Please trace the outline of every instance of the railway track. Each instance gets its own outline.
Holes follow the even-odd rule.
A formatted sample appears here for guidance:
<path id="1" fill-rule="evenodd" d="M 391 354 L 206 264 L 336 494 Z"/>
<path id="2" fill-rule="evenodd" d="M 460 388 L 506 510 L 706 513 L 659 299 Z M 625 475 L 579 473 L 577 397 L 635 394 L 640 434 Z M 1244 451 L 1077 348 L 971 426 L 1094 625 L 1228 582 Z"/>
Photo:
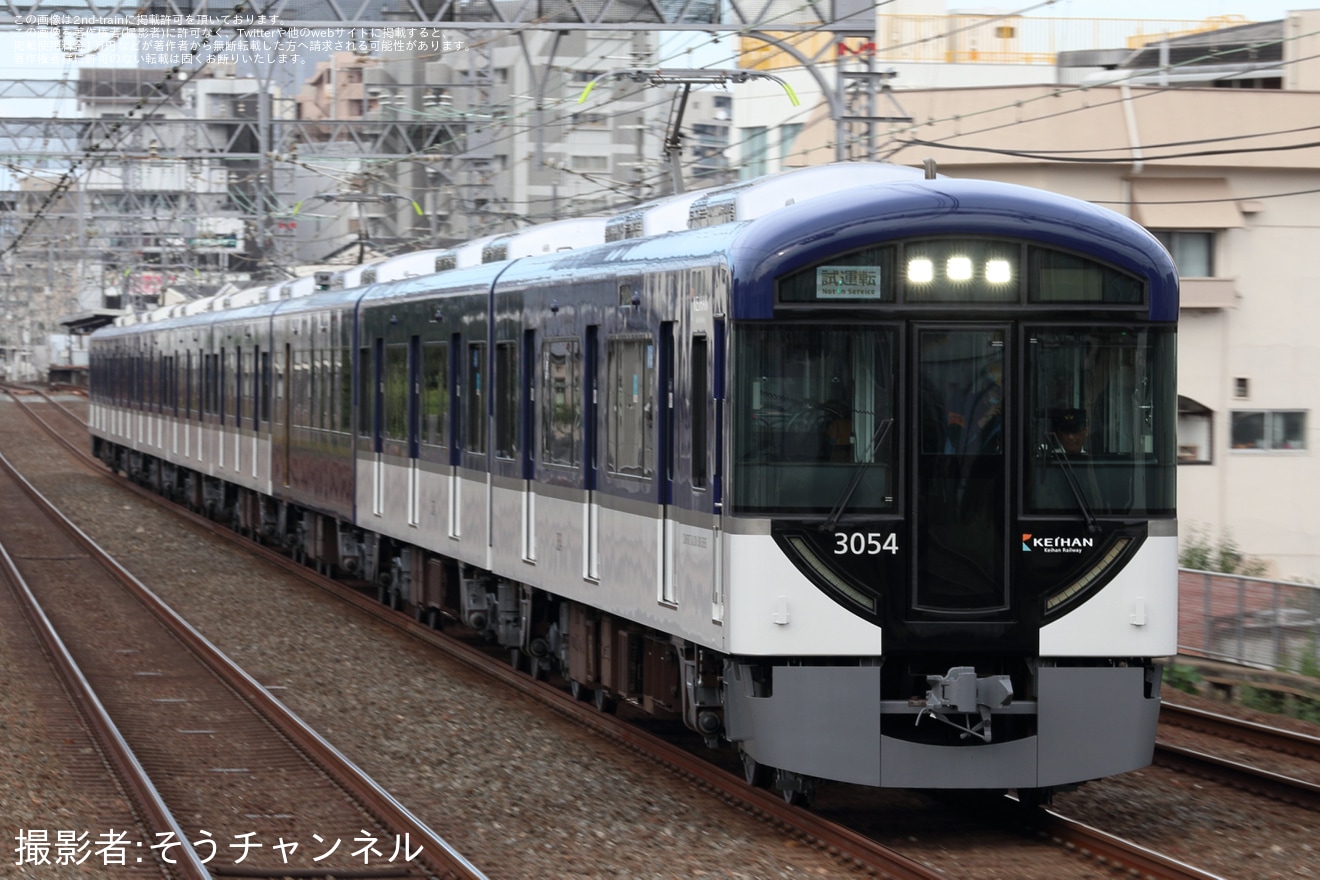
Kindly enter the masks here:
<path id="1" fill-rule="evenodd" d="M 1155 763 L 1311 810 L 1320 811 L 1320 738 L 1166 702 L 1161 709 L 1161 740 L 1157 742 Z M 1197 735 L 1178 743 L 1172 742 L 1169 728 Z M 1231 749 L 1237 752 L 1231 759 L 1224 753 Z"/>
<path id="2" fill-rule="evenodd" d="M 880 877 L 926 877 L 949 876 L 912 857 L 898 856 L 872 839 L 865 831 L 814 813 L 793 807 L 771 792 L 750 788 L 738 775 L 711 766 L 709 762 L 567 697 L 562 691 L 510 668 L 502 659 L 428 628 L 343 585 L 325 579 L 282 555 L 267 550 L 262 555 L 291 573 L 334 593 L 341 599 L 542 702 L 575 721 L 636 750 L 650 760 L 661 761 L 701 787 L 783 829 L 785 834 L 830 853 L 842 863 Z M 1133 875 L 1154 878 L 1203 878 L 1215 876 L 1051 813 L 1022 810 L 1011 828 L 1005 831 L 999 845 L 1016 851 L 1025 846 L 1032 854 L 1026 858 L 1047 862 L 1058 859 L 1059 871 L 1071 876 L 1092 876 L 1077 869 L 1079 859 L 1091 864 L 1086 870 L 1100 876 L 1117 867 Z M 252 550 L 252 545 L 202 517 L 184 514 L 221 536 Z M 155 503 L 162 503 L 154 494 L 133 488 Z"/>
<path id="3" fill-rule="evenodd" d="M 65 681 L 136 807 L 138 834 L 123 837 L 120 856 L 177 878 L 291 876 L 482 877 L 480 872 L 284 707 L 265 688 L 235 666 L 63 517 L 0 455 L 0 504 L 7 513 L 0 525 L 0 553 L 17 600 L 59 666 Z"/>

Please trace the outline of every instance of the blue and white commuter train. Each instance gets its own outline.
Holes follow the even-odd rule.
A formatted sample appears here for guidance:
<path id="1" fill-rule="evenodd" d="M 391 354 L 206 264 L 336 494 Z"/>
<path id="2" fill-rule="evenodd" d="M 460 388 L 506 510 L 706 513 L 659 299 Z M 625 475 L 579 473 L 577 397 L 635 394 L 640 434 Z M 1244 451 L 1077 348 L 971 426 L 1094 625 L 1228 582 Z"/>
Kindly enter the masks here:
<path id="1" fill-rule="evenodd" d="M 535 672 L 554 671 L 605 709 L 619 699 L 681 717 L 712 744 L 736 744 L 750 781 L 769 774 L 787 799 L 804 799 L 820 778 L 891 788 L 1017 789 L 1037 799 L 1079 782 L 1142 767 L 1152 758 L 1163 657 L 1176 653 L 1175 346 L 1179 280 L 1167 252 L 1141 227 L 1106 208 L 1024 187 L 939 177 L 883 164 L 820 167 L 660 201 L 612 218 L 499 238 L 435 256 L 435 273 L 281 299 L 287 283 L 237 309 L 188 306 L 123 320 L 92 337 L 93 447 L 106 463 L 319 568 L 377 583 L 381 598 L 431 620 L 456 619 L 496 640 Z M 529 233 L 536 247 L 508 246 Z"/>

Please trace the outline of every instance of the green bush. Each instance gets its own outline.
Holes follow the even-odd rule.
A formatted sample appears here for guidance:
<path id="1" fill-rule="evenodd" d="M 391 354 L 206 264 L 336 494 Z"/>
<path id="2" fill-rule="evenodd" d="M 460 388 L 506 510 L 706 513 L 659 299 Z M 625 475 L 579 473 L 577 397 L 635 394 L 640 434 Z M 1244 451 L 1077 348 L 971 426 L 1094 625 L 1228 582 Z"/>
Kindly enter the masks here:
<path id="1" fill-rule="evenodd" d="M 1165 668 L 1163 675 L 1163 682 L 1174 689 L 1191 694 L 1198 694 L 1202 677 L 1196 668 L 1188 665 L 1174 664 Z"/>
<path id="2" fill-rule="evenodd" d="M 1265 575 L 1268 566 L 1263 560 L 1244 555 L 1229 531 L 1225 531 L 1218 539 L 1211 538 L 1203 525 L 1192 524 L 1182 544 L 1179 554 L 1179 565 L 1184 568 L 1256 577 Z"/>
<path id="3" fill-rule="evenodd" d="M 1239 701 L 1242 706 L 1259 711 L 1282 715 L 1310 722 L 1320 722 L 1320 700 L 1294 695 L 1288 695 L 1266 688 L 1258 688 L 1244 685 Z"/>

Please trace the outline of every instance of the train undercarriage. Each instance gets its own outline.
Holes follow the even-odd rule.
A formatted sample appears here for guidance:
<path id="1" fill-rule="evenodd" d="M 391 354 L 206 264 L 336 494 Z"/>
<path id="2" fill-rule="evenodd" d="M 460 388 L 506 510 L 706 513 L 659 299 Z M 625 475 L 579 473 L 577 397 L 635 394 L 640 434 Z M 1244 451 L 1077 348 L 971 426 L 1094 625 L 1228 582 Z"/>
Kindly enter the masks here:
<path id="1" fill-rule="evenodd" d="M 506 650 L 511 664 L 534 677 L 562 679 L 574 697 L 612 713 L 622 701 L 656 717 L 680 719 L 713 749 L 737 741 L 747 782 L 776 788 L 789 802 L 806 803 L 813 797 L 818 777 L 759 763 L 741 742 L 746 729 L 765 742 L 765 730 L 797 730 L 800 707 L 773 708 L 772 693 L 779 678 L 811 680 L 808 691 L 829 690 L 838 676 L 874 675 L 874 682 L 853 693 L 891 694 L 875 708 L 882 725 L 874 732 L 896 748 L 946 747 L 978 738 L 990 743 L 990 708 L 995 710 L 995 743 L 1033 738 L 1038 723 L 1033 706 L 1039 670 L 1033 662 L 949 667 L 947 674 L 893 663 L 846 667 L 764 659 L 743 661 L 412 545 L 344 523 L 338 517 L 304 508 L 98 439 L 95 452 L 107 465 L 138 483 L 261 544 L 280 548 L 301 564 L 375 594 L 378 601 L 436 629 L 459 625 L 484 643 Z M 1072 785 L 1018 789 L 1029 803 L 1048 803 L 1053 793 Z M 757 711 L 788 711 L 790 716 L 763 715 L 749 721 L 747 697 Z M 865 714 L 864 700 L 847 711 Z"/>
<path id="2" fill-rule="evenodd" d="M 437 629 L 457 623 L 491 644 L 507 649 L 512 664 L 538 678 L 562 677 L 576 698 L 593 701 L 601 711 L 613 711 L 621 700 L 635 705 L 651 715 L 680 718 L 714 747 L 723 729 L 719 687 L 724 656 L 687 642 L 406 543 L 344 523 L 338 518 L 264 495 L 97 438 L 94 452 L 112 469 L 159 494 L 264 545 L 281 548 L 295 560 L 323 574 L 373 590 L 382 603 Z"/>

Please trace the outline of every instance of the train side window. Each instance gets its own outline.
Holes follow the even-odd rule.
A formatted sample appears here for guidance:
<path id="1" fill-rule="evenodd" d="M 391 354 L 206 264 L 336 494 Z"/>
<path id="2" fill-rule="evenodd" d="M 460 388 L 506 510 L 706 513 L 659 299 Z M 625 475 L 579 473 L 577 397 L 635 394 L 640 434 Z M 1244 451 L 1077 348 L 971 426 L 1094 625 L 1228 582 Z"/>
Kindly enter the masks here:
<path id="1" fill-rule="evenodd" d="M 164 391 L 164 385 L 163 378 L 165 366 L 165 359 L 163 355 L 157 356 L 154 352 L 151 356 L 152 370 L 152 381 L 153 385 L 152 392 L 151 407 L 154 412 L 163 412 L 162 404 Z"/>
<path id="2" fill-rule="evenodd" d="M 250 420 L 251 427 L 255 430 L 260 426 L 262 401 L 263 397 L 262 354 L 259 346 L 253 345 L 249 357 L 247 380 L 247 394 L 250 401 L 246 411 Z"/>
<path id="3" fill-rule="evenodd" d="M 228 397 L 230 383 L 228 382 L 229 360 L 225 349 L 221 347 L 218 353 L 217 388 L 217 402 L 216 406 L 220 419 L 220 424 L 223 425 L 225 417 L 232 408 L 232 404 Z"/>
<path id="4" fill-rule="evenodd" d="M 448 380 L 448 344 L 441 342 L 427 342 L 422 345 L 421 388 L 421 441 L 426 444 L 446 447 L 445 427 L 447 423 L 449 385 Z"/>
<path id="5" fill-rule="evenodd" d="M 353 431 L 352 418 L 352 363 L 350 342 L 343 338 L 345 331 L 341 328 L 339 332 L 339 341 L 334 350 L 334 363 L 337 376 L 337 410 L 334 428 L 338 433 L 349 434 Z"/>
<path id="6" fill-rule="evenodd" d="M 250 371 L 250 366 L 244 357 L 241 347 L 235 347 L 234 352 L 233 412 L 235 426 L 241 427 L 245 410 L 244 407 L 247 401 L 243 392 L 244 380 L 248 371 Z"/>
<path id="7" fill-rule="evenodd" d="M 371 346 L 364 346 L 359 349 L 359 367 L 360 375 L 358 399 L 358 415 L 357 434 L 362 437 L 371 437 L 374 418 L 375 383 L 373 350 Z"/>
<path id="8" fill-rule="evenodd" d="M 323 430 L 331 430 L 334 426 L 335 376 L 333 369 L 331 346 L 325 335 L 318 335 L 314 327 L 314 337 L 321 340 L 321 345 L 314 350 L 311 366 L 311 371 L 314 377 L 314 402 L 317 412 L 314 425 Z"/>
<path id="9" fill-rule="evenodd" d="M 383 430 L 386 440 L 407 441 L 408 395 L 408 346 L 405 342 L 386 345 L 384 371 Z"/>
<path id="10" fill-rule="evenodd" d="M 466 441 L 465 448 L 467 452 L 481 454 L 486 451 L 486 436 L 487 424 L 485 404 L 485 386 L 483 378 L 486 371 L 485 360 L 485 343 L 470 343 L 468 347 L 465 417 L 466 425 Z"/>
<path id="11" fill-rule="evenodd" d="M 243 401 L 242 386 L 242 368 L 241 349 L 237 345 L 232 351 L 231 363 L 227 371 L 226 382 L 226 400 L 225 407 L 226 413 L 232 416 L 232 421 L 235 426 L 241 425 L 241 409 Z"/>
<path id="12" fill-rule="evenodd" d="M 305 366 L 307 426 L 317 428 L 321 427 L 322 409 L 320 397 L 322 382 L 322 378 L 319 372 L 319 361 L 320 351 L 317 347 L 317 338 L 313 327 L 313 332 L 308 338 L 308 349 L 303 357 L 300 357 L 300 366 Z"/>
<path id="13" fill-rule="evenodd" d="M 271 356 L 269 352 L 261 352 L 261 376 L 262 390 L 260 395 L 261 407 L 261 420 L 266 423 L 270 423 L 270 403 L 272 392 L 272 371 Z"/>
<path id="14" fill-rule="evenodd" d="M 579 466 L 582 429 L 582 367 L 578 341 L 573 339 L 547 340 L 543 346 L 541 407 L 542 425 L 542 445 L 541 458 L 544 463 L 575 468 Z"/>
<path id="15" fill-rule="evenodd" d="M 705 488 L 707 484 L 707 451 L 708 345 L 706 335 L 693 336 L 692 345 L 691 372 L 691 483 L 694 488 Z"/>
<path id="16" fill-rule="evenodd" d="M 320 426 L 323 430 L 332 431 L 336 426 L 336 415 L 335 411 L 336 395 L 335 383 L 337 377 L 333 359 L 334 349 L 333 345 L 327 337 L 320 351 L 319 370 L 319 379 L 320 383 L 319 400 L 321 409 Z M 323 324 L 322 331 L 328 330 Z"/>
<path id="17" fill-rule="evenodd" d="M 293 416 L 292 424 L 302 427 L 310 426 L 311 404 L 308 368 L 309 352 L 304 348 L 292 352 L 293 363 L 289 375 L 289 391 L 291 395 Z"/>
<path id="18" fill-rule="evenodd" d="M 516 457 L 518 449 L 517 441 L 519 425 L 518 374 L 518 348 L 516 343 L 502 342 L 495 345 L 495 453 L 497 457 L 510 460 Z"/>
<path id="19" fill-rule="evenodd" d="M 203 407 L 205 414 L 215 414 L 218 407 L 218 373 L 217 354 L 205 354 L 204 359 L 204 369 L 205 377 Z"/>
<path id="20" fill-rule="evenodd" d="M 655 464 L 654 431 L 655 419 L 654 392 L 655 348 L 651 339 L 616 338 L 609 340 L 607 354 L 608 410 L 607 467 L 611 473 L 648 478 L 653 476 Z"/>
<path id="21" fill-rule="evenodd" d="M 167 405 L 169 385 L 168 380 L 169 356 L 162 353 L 156 359 L 157 372 L 156 387 L 156 411 L 164 415 L 168 409 Z"/>

